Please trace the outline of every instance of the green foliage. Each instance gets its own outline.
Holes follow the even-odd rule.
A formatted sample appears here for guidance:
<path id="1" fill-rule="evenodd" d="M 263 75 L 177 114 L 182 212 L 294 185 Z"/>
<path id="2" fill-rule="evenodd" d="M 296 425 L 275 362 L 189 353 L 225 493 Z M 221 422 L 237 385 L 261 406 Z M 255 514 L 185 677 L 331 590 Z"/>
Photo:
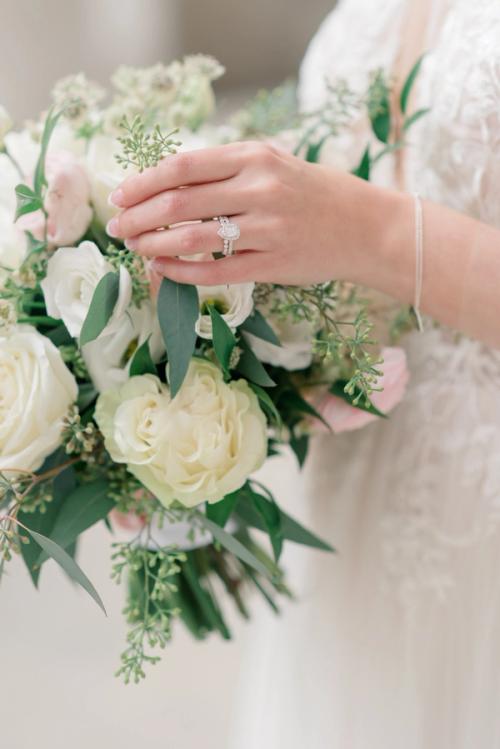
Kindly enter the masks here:
<path id="1" fill-rule="evenodd" d="M 391 130 L 391 116 L 390 99 L 391 89 L 387 81 L 386 76 L 383 70 L 379 69 L 372 74 L 367 95 L 367 107 L 372 129 L 376 137 L 384 144 L 388 143 Z"/>
<path id="2" fill-rule="evenodd" d="M 145 665 L 153 665 L 159 661 L 160 657 L 151 653 L 157 648 L 163 649 L 171 638 L 171 626 L 173 618 L 179 615 L 180 611 L 174 597 L 177 591 L 176 578 L 187 556 L 171 548 L 151 550 L 129 543 L 114 544 L 112 577 L 119 585 L 127 573 L 129 577 L 129 592 L 128 599 L 124 612 L 130 627 L 127 637 L 127 647 L 121 656 L 121 665 L 117 673 L 128 684 L 131 680 L 137 683 L 145 676 Z"/>
<path id="3" fill-rule="evenodd" d="M 164 278 L 161 283 L 157 305 L 158 317 L 167 352 L 169 365 L 168 374 L 170 388 L 172 399 L 177 394 L 183 382 L 194 352 L 197 337 L 195 329 L 195 324 L 199 315 L 199 306 L 198 293 L 195 286 L 183 284 Z"/>
<path id="4" fill-rule="evenodd" d="M 426 54 L 423 54 L 416 62 L 410 71 L 402 87 L 400 97 L 400 108 L 402 113 L 406 115 L 409 97 L 416 79 L 420 71 L 421 66 Z"/>
<path id="5" fill-rule="evenodd" d="M 360 393 L 356 392 L 356 388 L 352 391 L 345 389 L 349 387 L 347 380 L 337 380 L 329 388 L 330 393 L 340 398 L 352 406 L 382 418 L 387 418 L 387 416 L 374 406 L 372 402 L 362 398 Z"/>
<path id="6" fill-rule="evenodd" d="M 141 172 L 146 168 L 156 166 L 167 154 L 175 154 L 181 143 L 171 138 L 179 131 L 175 129 L 166 135 L 162 134 L 160 127 L 156 125 L 152 131 L 147 131 L 143 120 L 139 114 L 130 122 L 126 116 L 121 120 L 121 126 L 126 134 L 118 138 L 122 148 L 122 154 L 116 155 L 117 162 L 125 168 L 133 165 Z"/>
<path id="7" fill-rule="evenodd" d="M 209 520 L 224 528 L 236 505 L 240 497 L 239 489 L 231 494 L 226 495 L 223 499 L 218 502 L 206 505 L 206 515 Z"/>
<path id="8" fill-rule="evenodd" d="M 98 283 L 96 287 L 85 319 L 81 330 L 80 339 L 80 345 L 82 346 L 96 339 L 105 328 L 109 321 L 114 311 L 119 294 L 120 280 L 120 274 L 116 272 L 108 272 Z"/>
<path id="9" fill-rule="evenodd" d="M 151 374 L 156 375 L 157 373 L 156 367 L 152 359 L 149 346 L 149 336 L 148 339 L 144 341 L 142 345 L 137 348 L 131 362 L 129 373 L 130 377 L 137 376 L 135 375 Z"/>
<path id="10" fill-rule="evenodd" d="M 236 337 L 214 305 L 209 305 L 209 310 L 212 326 L 212 336 L 214 351 L 217 358 L 225 374 L 228 376 L 231 364 L 232 354 L 236 344 Z"/>
<path id="11" fill-rule="evenodd" d="M 242 138 L 250 138 L 276 135 L 281 132 L 297 127 L 300 121 L 296 92 L 296 85 L 294 81 L 288 81 L 270 91 L 262 90 L 239 111 L 233 116 L 233 123 L 240 130 Z"/>
<path id="12" fill-rule="evenodd" d="M 125 248 L 120 248 L 109 242 L 106 234 L 104 243 L 106 258 L 118 272 L 122 266 L 128 271 L 131 280 L 132 302 L 138 309 L 145 300 L 149 300 L 151 295 L 149 279 L 147 277 L 143 258 L 136 253 Z"/>
<path id="13" fill-rule="evenodd" d="M 265 388 L 274 387 L 275 383 L 269 375 L 263 365 L 254 353 L 246 339 L 244 333 L 239 344 L 242 352 L 236 367 L 237 371 L 252 383 Z"/>
<path id="14" fill-rule="evenodd" d="M 273 329 L 258 309 L 254 309 L 253 313 L 243 322 L 239 329 L 242 331 L 249 333 L 276 346 L 281 346 L 281 342 Z"/>
<path id="15" fill-rule="evenodd" d="M 43 208 L 43 201 L 30 187 L 24 184 L 18 184 L 15 189 L 17 203 L 15 216 L 15 220 L 19 219 L 22 216 L 29 213 L 34 212 Z"/>
<path id="16" fill-rule="evenodd" d="M 357 167 L 353 170 L 352 174 L 356 176 L 367 181 L 371 180 L 370 179 L 371 169 L 371 163 L 370 148 L 371 147 L 367 146 Z"/>

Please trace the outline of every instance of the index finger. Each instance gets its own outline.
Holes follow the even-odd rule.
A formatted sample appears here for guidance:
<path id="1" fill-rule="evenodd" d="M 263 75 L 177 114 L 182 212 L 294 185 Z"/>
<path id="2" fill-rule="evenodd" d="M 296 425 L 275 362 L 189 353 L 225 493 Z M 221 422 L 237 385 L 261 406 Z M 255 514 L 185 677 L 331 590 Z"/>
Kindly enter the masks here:
<path id="1" fill-rule="evenodd" d="M 241 160 L 238 156 L 239 150 L 236 143 L 219 146 L 166 156 L 156 167 L 148 168 L 141 173 L 132 175 L 123 181 L 119 187 L 110 195 L 109 202 L 120 208 L 127 208 L 143 201 L 163 191 L 188 185 L 219 181 L 231 178 L 237 174 L 241 164 Z"/>

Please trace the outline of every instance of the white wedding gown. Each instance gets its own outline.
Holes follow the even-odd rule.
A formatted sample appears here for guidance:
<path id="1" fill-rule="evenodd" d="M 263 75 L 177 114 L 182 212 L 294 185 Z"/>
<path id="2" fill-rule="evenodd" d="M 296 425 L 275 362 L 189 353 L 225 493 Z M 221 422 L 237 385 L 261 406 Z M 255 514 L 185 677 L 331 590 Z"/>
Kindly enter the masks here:
<path id="1" fill-rule="evenodd" d="M 302 517 L 333 543 L 339 553 L 329 556 L 295 547 L 289 563 L 292 580 L 300 582 L 298 598 L 279 619 L 264 616 L 257 630 L 249 628 L 250 647 L 233 749 L 500 749 L 500 352 L 427 325 L 427 332 L 413 334 L 405 341 L 412 375 L 406 398 L 387 421 L 380 421 L 357 432 L 318 439 L 308 459 L 294 505 L 301 504 Z M 431 49 L 422 70 L 413 107 L 430 106 L 431 111 L 412 132 L 406 160 L 406 189 L 500 227 L 500 0 L 434 0 L 425 47 Z M 324 22 L 305 57 L 301 77 L 301 98 L 308 110 L 322 101 L 325 77 L 345 77 L 355 85 L 362 84 L 369 69 L 392 67 L 399 47 L 408 0 L 343 0 Z M 359 130 L 342 144 L 355 162 L 364 147 L 369 133 Z M 386 164 L 375 179 L 389 185 L 395 178 Z M 287 497 L 279 475 L 273 477 L 278 498 L 286 505 Z"/>

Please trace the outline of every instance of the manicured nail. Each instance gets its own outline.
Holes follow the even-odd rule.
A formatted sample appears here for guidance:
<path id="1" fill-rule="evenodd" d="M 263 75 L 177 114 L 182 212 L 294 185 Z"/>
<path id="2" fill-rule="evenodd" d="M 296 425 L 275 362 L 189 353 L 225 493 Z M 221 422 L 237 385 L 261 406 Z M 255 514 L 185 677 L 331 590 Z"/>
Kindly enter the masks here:
<path id="1" fill-rule="evenodd" d="M 129 250 L 134 251 L 137 249 L 138 244 L 137 240 L 131 239 L 127 239 L 124 243 L 125 247 Z"/>
<path id="2" fill-rule="evenodd" d="M 113 218 L 107 223 L 106 230 L 107 234 L 111 237 L 116 238 L 118 235 L 118 222 L 117 218 Z"/>
<path id="3" fill-rule="evenodd" d="M 123 190 L 119 188 L 111 193 L 108 197 L 108 204 L 115 207 L 123 207 L 123 201 L 124 197 Z"/>

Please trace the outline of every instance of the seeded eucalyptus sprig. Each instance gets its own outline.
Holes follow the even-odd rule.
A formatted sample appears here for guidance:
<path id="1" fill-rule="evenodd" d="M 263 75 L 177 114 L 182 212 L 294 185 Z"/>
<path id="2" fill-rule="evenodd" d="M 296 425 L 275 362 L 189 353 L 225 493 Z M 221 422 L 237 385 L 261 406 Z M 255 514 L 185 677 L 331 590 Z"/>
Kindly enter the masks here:
<path id="1" fill-rule="evenodd" d="M 123 153 L 115 155 L 116 160 L 125 169 L 133 165 L 141 172 L 146 168 L 156 166 L 167 154 L 175 154 L 181 142 L 172 138 L 179 130 L 175 129 L 164 136 L 158 124 L 151 131 L 147 131 L 143 120 L 140 115 L 136 115 L 131 123 L 125 115 L 120 124 L 121 128 L 125 131 L 125 135 L 118 137 Z"/>

